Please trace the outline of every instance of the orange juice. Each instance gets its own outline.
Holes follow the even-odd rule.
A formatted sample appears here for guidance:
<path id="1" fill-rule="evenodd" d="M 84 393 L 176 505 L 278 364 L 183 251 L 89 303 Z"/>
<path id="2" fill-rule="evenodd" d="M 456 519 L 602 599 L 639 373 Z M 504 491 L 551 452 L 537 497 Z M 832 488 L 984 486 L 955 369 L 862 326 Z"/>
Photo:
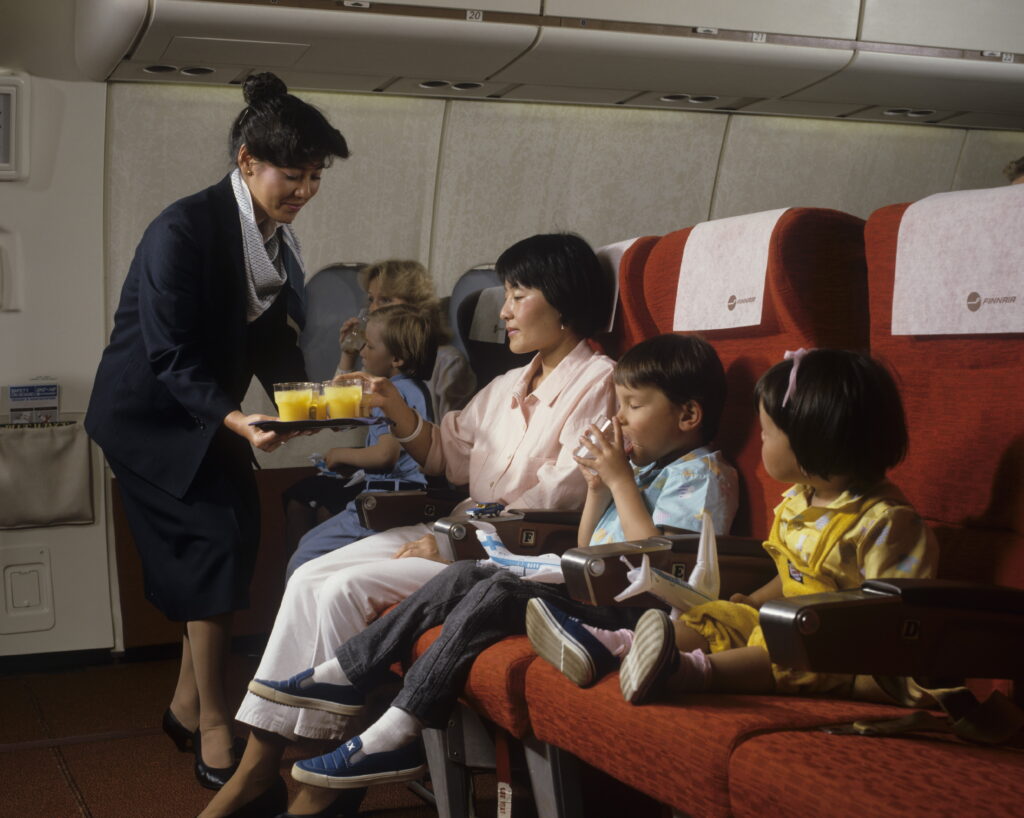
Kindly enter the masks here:
<path id="1" fill-rule="evenodd" d="M 360 416 L 360 406 L 363 392 L 361 381 L 356 383 L 332 384 L 325 384 L 323 401 L 327 406 L 327 413 L 330 418 L 351 418 Z"/>
<path id="2" fill-rule="evenodd" d="M 277 405 L 279 416 L 282 421 L 290 421 L 307 420 L 311 418 L 311 407 L 315 406 L 313 402 L 313 390 L 310 384 L 275 385 L 275 401 Z"/>

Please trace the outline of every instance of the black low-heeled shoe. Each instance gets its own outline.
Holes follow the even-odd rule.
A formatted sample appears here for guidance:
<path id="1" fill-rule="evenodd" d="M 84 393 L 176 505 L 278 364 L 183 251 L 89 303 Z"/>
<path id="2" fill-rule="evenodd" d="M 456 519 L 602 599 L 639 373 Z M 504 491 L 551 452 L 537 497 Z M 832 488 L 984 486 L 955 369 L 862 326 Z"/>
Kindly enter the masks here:
<path id="1" fill-rule="evenodd" d="M 335 799 L 325 808 L 314 814 L 295 814 L 288 812 L 282 812 L 275 818 L 354 818 L 358 813 L 359 807 L 367 792 L 367 787 L 343 790 L 339 792 Z"/>
<path id="2" fill-rule="evenodd" d="M 194 772 L 198 783 L 205 788 L 212 790 L 220 790 L 234 773 L 238 766 L 237 758 L 231 766 L 222 768 L 214 768 L 203 762 L 201 752 L 201 732 L 197 729 L 193 734 L 193 742 L 195 758 Z"/>
<path id="3" fill-rule="evenodd" d="M 193 732 L 184 727 L 174 715 L 169 707 L 163 714 L 161 726 L 164 733 L 173 741 L 180 752 L 190 752 L 193 748 Z"/>

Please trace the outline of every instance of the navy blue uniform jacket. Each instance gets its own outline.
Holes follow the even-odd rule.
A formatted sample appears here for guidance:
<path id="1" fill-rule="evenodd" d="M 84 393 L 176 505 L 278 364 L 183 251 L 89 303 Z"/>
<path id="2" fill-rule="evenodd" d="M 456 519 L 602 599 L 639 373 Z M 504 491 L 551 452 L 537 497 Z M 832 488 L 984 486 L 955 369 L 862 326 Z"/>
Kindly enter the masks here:
<path id="1" fill-rule="evenodd" d="M 239 407 L 254 374 L 269 392 L 274 382 L 306 380 L 295 329 L 288 325 L 286 310 L 300 321 L 302 293 L 297 264 L 282 240 L 281 249 L 289 276 L 275 306 L 251 326 L 261 331 L 249 332 L 246 317 L 247 300 L 239 214 L 229 175 L 216 185 L 171 204 L 149 225 L 141 240 L 125 281 L 111 336 L 98 368 L 84 427 L 107 456 L 177 498 L 185 495 L 226 416 Z M 224 430 L 231 449 L 244 441 Z"/>

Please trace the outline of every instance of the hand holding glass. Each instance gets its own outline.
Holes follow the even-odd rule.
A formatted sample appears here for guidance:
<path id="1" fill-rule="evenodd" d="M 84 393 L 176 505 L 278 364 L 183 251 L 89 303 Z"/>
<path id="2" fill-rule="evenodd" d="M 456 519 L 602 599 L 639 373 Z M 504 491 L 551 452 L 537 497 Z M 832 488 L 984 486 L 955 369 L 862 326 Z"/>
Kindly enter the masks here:
<path id="1" fill-rule="evenodd" d="M 613 426 L 612 420 L 602 414 L 592 421 L 592 425 L 596 426 L 602 434 L 606 434 Z M 580 446 L 573 452 L 574 456 L 583 459 L 593 459 L 592 453 L 585 444 L 580 444 Z M 593 444 L 597 445 L 597 440 L 593 433 L 588 429 L 583 435 Z"/>

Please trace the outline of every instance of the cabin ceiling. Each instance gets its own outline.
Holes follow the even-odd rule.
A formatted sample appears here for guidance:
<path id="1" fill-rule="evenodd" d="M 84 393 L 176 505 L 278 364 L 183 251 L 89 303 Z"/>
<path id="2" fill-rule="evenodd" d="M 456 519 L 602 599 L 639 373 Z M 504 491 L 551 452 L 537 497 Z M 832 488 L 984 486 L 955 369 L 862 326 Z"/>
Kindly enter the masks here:
<path id="1" fill-rule="evenodd" d="M 404 3 L 344 0 L 39 0 L 18 12 L 26 26 L 44 15 L 50 27 L 37 26 L 32 36 L 71 36 L 71 68 L 67 48 L 51 48 L 53 68 L 89 80 L 232 84 L 259 70 L 273 70 L 292 88 L 458 98 L 553 102 L 832 118 L 980 128 L 1024 129 L 1024 4 L 1019 0 L 933 0 L 925 16 L 919 0 L 784 0 L 752 4 L 747 0 L 644 0 L 475 0 L 473 9 L 456 8 L 442 0 L 410 0 Z M 39 51 L 0 36 L 3 67 L 43 75 Z M 53 28 L 55 10 L 64 18 Z"/>

